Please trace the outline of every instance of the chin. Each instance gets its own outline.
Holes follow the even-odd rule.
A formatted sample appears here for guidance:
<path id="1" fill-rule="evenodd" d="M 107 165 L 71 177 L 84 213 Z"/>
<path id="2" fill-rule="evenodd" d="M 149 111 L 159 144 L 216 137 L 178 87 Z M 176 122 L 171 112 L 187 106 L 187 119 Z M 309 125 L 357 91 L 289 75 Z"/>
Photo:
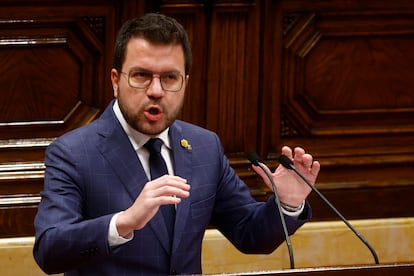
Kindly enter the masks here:
<path id="1" fill-rule="evenodd" d="M 135 130 L 137 130 L 142 133 L 149 136 L 155 136 L 159 134 L 163 131 L 168 127 L 168 125 L 162 124 L 163 125 L 153 124 L 148 124 L 150 125 L 142 126 Z"/>

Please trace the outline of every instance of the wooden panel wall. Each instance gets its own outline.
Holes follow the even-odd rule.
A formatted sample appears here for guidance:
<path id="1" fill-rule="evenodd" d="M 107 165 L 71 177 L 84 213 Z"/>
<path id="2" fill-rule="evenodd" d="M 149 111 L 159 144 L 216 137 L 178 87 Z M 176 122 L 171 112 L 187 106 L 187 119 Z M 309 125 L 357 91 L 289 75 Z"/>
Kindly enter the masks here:
<path id="1" fill-rule="evenodd" d="M 95 118 L 112 97 L 110 86 L 109 73 L 112 64 L 112 54 L 117 22 L 122 9 L 113 1 L 0 1 L 0 85 L 1 89 L 0 98 L 0 236 L 4 237 L 13 236 L 30 235 L 34 234 L 33 221 L 39 199 L 39 193 L 42 189 L 44 166 L 43 162 L 45 147 L 56 137 L 67 131 L 88 123 Z"/>
<path id="2" fill-rule="evenodd" d="M 266 113 L 272 113 L 274 121 L 281 122 L 280 129 L 272 128 L 269 134 L 270 141 L 265 136 L 261 140 L 276 148 L 281 144 L 302 145 L 311 151 L 321 161 L 323 166 L 318 185 L 348 217 L 356 218 L 394 216 L 413 216 L 414 208 L 410 203 L 413 194 L 414 174 L 414 65 L 414 54 L 411 49 L 414 45 L 414 7 L 411 1 L 281 1 L 271 4 L 267 10 L 276 15 L 277 20 L 265 26 L 276 26 L 278 35 L 273 43 L 264 43 L 265 53 L 272 51 L 268 46 L 275 48 L 281 58 L 274 70 L 268 70 L 264 63 L 263 72 L 279 72 L 274 75 L 278 82 L 276 89 L 264 89 L 275 93 L 272 102 L 281 106 L 276 115 L 268 104 Z M 329 219 L 332 215 L 323 211 L 326 207 L 317 200 L 311 199 L 318 219 Z M 275 157 L 273 152 L 266 147 L 262 150 L 271 160 Z"/>
<path id="3" fill-rule="evenodd" d="M 259 50 L 260 44 L 258 38 L 260 23 L 260 5 L 254 1 L 244 1 L 189 1 L 193 4 L 186 6 L 174 5 L 170 3 L 186 1 L 161 1 L 159 11 L 174 17 L 180 21 L 188 31 L 194 54 L 194 63 L 190 78 L 190 85 L 188 91 L 182 119 L 204 126 L 219 133 L 227 153 L 233 157 L 242 154 L 244 158 L 246 148 L 256 148 L 256 143 L 258 103 Z M 205 4 L 197 4 L 197 2 L 205 2 Z"/>
<path id="4" fill-rule="evenodd" d="M 66 1 L 39 0 L 23 1 L 0 0 L 0 136 L 0 237 L 33 235 L 33 220 L 42 187 L 44 148 L 56 137 L 97 117 L 112 97 L 109 78 L 115 34 L 123 21 L 148 11 L 161 12 L 175 17 L 187 29 L 193 49 L 193 65 L 185 105 L 181 118 L 215 131 L 220 135 L 226 152 L 239 175 L 248 183 L 254 196 L 261 201 L 271 194 L 250 169 L 245 153 L 255 149 L 272 168 L 276 167 L 281 145 L 302 146 L 312 152 L 323 165 L 317 186 L 347 218 L 363 218 L 412 216 L 414 212 L 410 199 L 414 194 L 414 51 L 414 2 L 407 0 L 392 1 L 298 0 L 239 0 L 93 1 L 70 0 Z M 315 220 L 337 219 L 320 200 L 310 195 Z"/>

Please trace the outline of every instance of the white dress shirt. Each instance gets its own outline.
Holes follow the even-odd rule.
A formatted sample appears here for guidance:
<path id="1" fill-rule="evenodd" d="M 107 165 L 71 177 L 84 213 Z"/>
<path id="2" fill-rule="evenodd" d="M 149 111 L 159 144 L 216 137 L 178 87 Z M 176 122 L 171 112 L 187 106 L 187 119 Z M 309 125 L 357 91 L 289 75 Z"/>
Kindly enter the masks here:
<path id="1" fill-rule="evenodd" d="M 149 158 L 149 154 L 148 150 L 144 146 L 145 144 L 151 137 L 141 133 L 132 128 L 126 121 L 121 112 L 119 106 L 117 99 L 114 103 L 113 108 L 115 114 L 122 127 L 126 133 L 131 143 L 139 158 L 145 172 L 149 181 L 151 178 L 150 173 Z M 114 215 L 111 219 L 109 229 L 108 236 L 109 246 L 115 246 L 120 245 L 132 240 L 133 236 L 133 231 L 126 238 L 119 236 L 116 226 L 116 220 L 121 212 Z M 169 128 L 165 129 L 157 138 L 160 138 L 163 142 L 161 153 L 166 163 L 167 168 L 169 175 L 174 175 L 173 166 L 172 167 L 171 144 L 168 135 Z"/>

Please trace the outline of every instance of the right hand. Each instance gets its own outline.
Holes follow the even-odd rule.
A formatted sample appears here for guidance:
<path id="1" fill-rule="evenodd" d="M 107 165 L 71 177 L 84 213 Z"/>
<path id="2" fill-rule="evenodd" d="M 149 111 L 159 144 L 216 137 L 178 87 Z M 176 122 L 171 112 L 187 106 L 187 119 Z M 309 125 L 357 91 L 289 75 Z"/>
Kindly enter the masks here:
<path id="1" fill-rule="evenodd" d="M 116 224 L 119 235 L 125 237 L 130 234 L 134 230 L 138 230 L 143 228 L 155 215 L 161 205 L 176 204 L 181 203 L 181 198 L 185 198 L 189 197 L 190 186 L 185 179 L 178 176 L 164 175 L 154 180 L 147 182 L 139 196 L 137 198 L 132 206 L 120 214 L 117 219 Z"/>

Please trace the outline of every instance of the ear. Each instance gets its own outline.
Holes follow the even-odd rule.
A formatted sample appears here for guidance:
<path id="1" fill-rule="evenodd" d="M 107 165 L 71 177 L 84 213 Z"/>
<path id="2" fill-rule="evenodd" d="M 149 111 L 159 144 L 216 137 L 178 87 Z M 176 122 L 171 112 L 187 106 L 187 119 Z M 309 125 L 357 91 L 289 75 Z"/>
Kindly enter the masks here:
<path id="1" fill-rule="evenodd" d="M 117 98 L 118 96 L 119 81 L 119 77 L 118 73 L 116 69 L 112 68 L 111 73 L 111 80 L 113 89 L 114 97 Z"/>
<path id="2" fill-rule="evenodd" d="M 187 75 L 185 77 L 185 87 L 189 86 L 188 85 L 189 77 L 191 76 Z"/>

